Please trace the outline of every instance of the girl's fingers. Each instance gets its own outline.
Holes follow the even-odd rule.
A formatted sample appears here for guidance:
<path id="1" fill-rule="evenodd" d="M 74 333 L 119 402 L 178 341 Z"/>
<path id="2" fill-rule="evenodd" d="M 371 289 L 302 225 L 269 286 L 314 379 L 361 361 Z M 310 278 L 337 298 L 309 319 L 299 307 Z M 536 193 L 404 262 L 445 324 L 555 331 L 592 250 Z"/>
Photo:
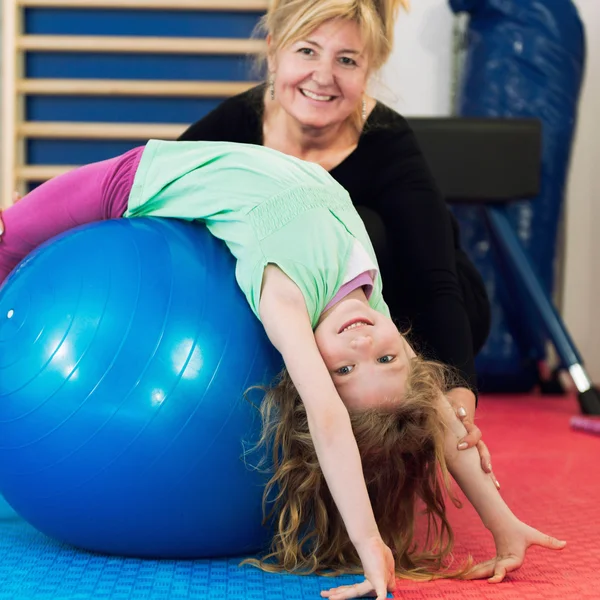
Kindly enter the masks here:
<path id="1" fill-rule="evenodd" d="M 498 564 L 494 570 L 494 575 L 490 578 L 487 580 L 491 583 L 498 583 L 502 582 L 507 572 L 505 567 L 500 564 Z"/>
<path id="2" fill-rule="evenodd" d="M 371 594 L 372 596 L 373 587 L 369 581 L 365 580 L 364 582 L 351 585 L 342 586 L 321 592 L 321 596 L 333 600 L 348 600 Z M 387 595 L 387 590 L 382 596 L 378 595 L 378 599 L 381 598 L 385 599 Z"/>
<path id="3" fill-rule="evenodd" d="M 387 584 L 386 586 L 385 582 L 375 590 L 377 595 L 376 600 L 386 600 L 388 591 Z"/>
<path id="4" fill-rule="evenodd" d="M 533 541 L 533 544 L 549 549 L 562 550 L 566 545 L 566 541 L 562 541 L 548 535 L 538 532 L 539 536 Z"/>
<path id="5" fill-rule="evenodd" d="M 490 577 L 494 573 L 494 569 L 496 562 L 495 558 L 474 566 L 465 576 L 465 579 L 471 580 L 472 579 L 481 579 Z"/>
<path id="6" fill-rule="evenodd" d="M 509 556 L 511 557 L 504 558 L 498 561 L 495 567 L 493 576 L 488 581 L 491 583 L 499 583 L 504 580 L 506 574 L 519 569 L 523 563 L 523 559 L 516 556 Z"/>

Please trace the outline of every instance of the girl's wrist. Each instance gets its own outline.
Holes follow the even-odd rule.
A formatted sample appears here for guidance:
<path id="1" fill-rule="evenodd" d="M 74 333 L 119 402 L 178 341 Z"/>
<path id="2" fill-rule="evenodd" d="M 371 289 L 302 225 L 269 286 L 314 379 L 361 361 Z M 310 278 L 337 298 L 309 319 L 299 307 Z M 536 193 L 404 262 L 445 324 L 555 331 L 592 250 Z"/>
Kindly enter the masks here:
<path id="1" fill-rule="evenodd" d="M 351 538 L 351 540 L 355 548 L 360 552 L 362 548 L 363 548 L 371 544 L 375 541 L 379 541 L 382 540 L 380 533 L 377 527 L 375 527 L 375 530 L 361 536 L 355 540 Z"/>
<path id="2" fill-rule="evenodd" d="M 506 510 L 499 511 L 485 519 L 481 519 L 484 525 L 494 536 L 499 533 L 506 531 L 507 528 L 513 526 L 519 522 L 518 518 L 506 506 Z"/>

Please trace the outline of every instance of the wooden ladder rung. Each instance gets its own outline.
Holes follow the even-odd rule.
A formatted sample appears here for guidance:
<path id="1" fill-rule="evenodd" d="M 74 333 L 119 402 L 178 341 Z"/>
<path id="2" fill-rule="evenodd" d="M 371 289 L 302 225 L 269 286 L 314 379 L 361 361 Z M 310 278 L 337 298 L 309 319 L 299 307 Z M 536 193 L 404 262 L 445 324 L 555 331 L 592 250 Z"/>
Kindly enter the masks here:
<path id="1" fill-rule="evenodd" d="M 54 95 L 93 96 L 137 96 L 170 97 L 225 98 L 239 94 L 258 84 L 258 82 L 180 81 L 127 80 L 109 79 L 105 80 L 79 79 L 21 79 L 16 82 L 16 89 L 17 93 L 32 95 Z"/>
<path id="2" fill-rule="evenodd" d="M 135 36 L 38 35 L 21 35 L 16 38 L 16 49 L 26 51 L 108 53 L 117 53 L 202 55 L 206 54 L 225 55 L 236 55 L 259 54 L 265 50 L 265 41 L 256 39 L 226 38 L 195 38 L 173 37 Z"/>
<path id="3" fill-rule="evenodd" d="M 77 139 L 146 141 L 152 139 L 175 140 L 189 125 L 179 124 L 95 123 L 85 122 L 54 122 L 30 121 L 19 123 L 16 127 L 17 135 L 22 138 L 55 139 Z"/>
<path id="4" fill-rule="evenodd" d="M 216 11 L 266 11 L 268 7 L 268 0 L 16 0 L 17 5 L 26 8 L 62 8 L 119 9 L 162 10 Z"/>

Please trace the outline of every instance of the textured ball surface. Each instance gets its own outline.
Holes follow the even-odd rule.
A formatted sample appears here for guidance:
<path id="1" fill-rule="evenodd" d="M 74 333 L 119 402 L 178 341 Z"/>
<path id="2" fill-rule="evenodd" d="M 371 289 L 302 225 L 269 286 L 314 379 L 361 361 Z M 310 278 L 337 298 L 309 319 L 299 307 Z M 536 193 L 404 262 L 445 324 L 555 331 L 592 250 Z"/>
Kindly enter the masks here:
<path id="1" fill-rule="evenodd" d="M 244 451 L 253 445 L 260 431 L 260 417 L 243 394 L 252 385 L 268 383 L 282 364 L 238 287 L 234 275 L 235 262 L 225 245 L 201 225 L 167 219 L 119 219 L 83 227 L 62 235 L 37 249 L 12 273 L 0 290 L 0 493 L 22 517 L 48 536 L 93 551 L 144 557 L 186 558 L 245 554 L 266 545 L 269 532 L 263 527 L 261 502 L 265 475 L 250 467 L 259 460 L 255 453 L 244 459 Z M 259 391 L 249 397 L 259 403 Z"/>

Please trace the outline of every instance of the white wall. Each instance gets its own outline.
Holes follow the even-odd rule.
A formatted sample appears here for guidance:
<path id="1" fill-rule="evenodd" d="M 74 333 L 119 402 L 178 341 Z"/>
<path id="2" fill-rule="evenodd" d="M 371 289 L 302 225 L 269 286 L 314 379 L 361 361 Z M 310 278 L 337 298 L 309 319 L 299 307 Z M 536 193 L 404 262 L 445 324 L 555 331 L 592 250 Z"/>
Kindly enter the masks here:
<path id="1" fill-rule="evenodd" d="M 573 151 L 566 205 L 566 240 L 564 270 L 563 314 L 572 335 L 582 354 L 594 381 L 600 383 L 600 171 L 598 164 L 600 152 L 600 0 L 575 0 L 586 29 L 588 51 L 585 81 L 579 111 L 579 119 Z"/>
<path id="2" fill-rule="evenodd" d="M 381 82 L 376 88 L 376 94 L 378 98 L 404 115 L 413 116 L 438 116 L 449 115 L 451 111 L 451 91 L 453 56 L 453 15 L 446 0 L 414 0 L 410 13 L 401 15 L 396 26 L 395 49 L 380 77 Z"/>

